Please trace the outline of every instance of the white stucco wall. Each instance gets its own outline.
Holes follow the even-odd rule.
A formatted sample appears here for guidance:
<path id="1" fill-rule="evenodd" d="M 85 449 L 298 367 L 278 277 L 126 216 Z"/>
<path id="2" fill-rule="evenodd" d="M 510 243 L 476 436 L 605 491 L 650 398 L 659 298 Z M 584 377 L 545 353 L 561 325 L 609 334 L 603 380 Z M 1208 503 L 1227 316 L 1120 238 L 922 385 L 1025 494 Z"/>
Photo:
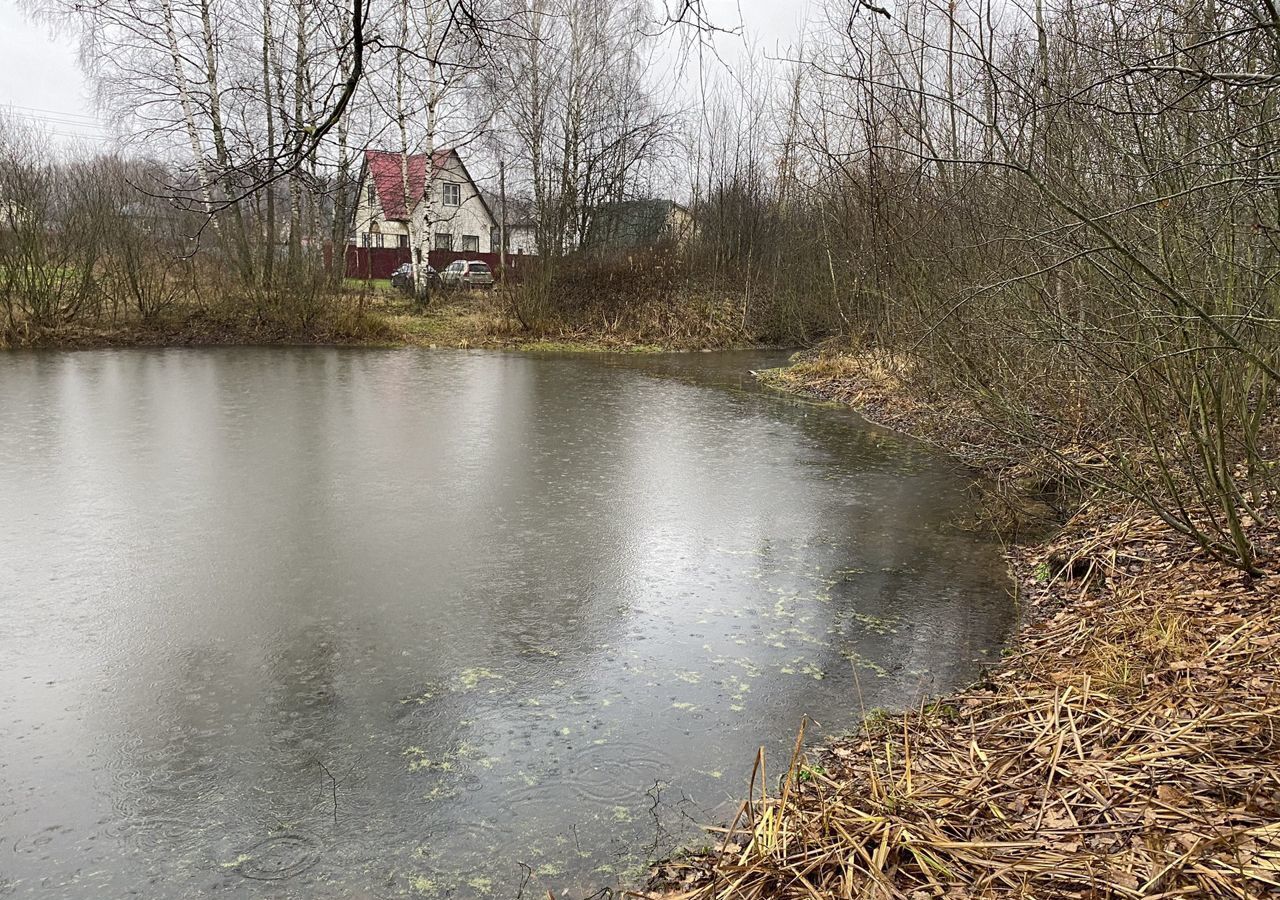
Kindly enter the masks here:
<path id="1" fill-rule="evenodd" d="M 383 216 L 382 210 L 375 190 L 372 202 L 370 204 L 369 189 L 371 180 L 367 173 L 360 186 L 358 204 L 354 222 L 354 228 L 357 244 L 364 245 L 359 236 L 373 231 L 373 223 L 377 223 L 379 232 L 385 235 L 398 235 L 407 234 L 407 228 L 403 222 L 387 221 Z M 395 240 L 385 240 L 383 246 L 397 246 Z"/>
<path id="2" fill-rule="evenodd" d="M 478 252 L 495 252 L 497 239 L 496 227 L 477 191 L 455 154 L 451 154 L 443 168 L 427 186 L 430 203 L 419 203 L 412 213 L 415 232 L 428 250 L 436 248 L 436 234 L 448 234 L 451 238 L 453 251 L 463 251 L 463 236 L 473 235 L 477 238 Z M 406 222 L 388 221 L 384 218 L 375 190 L 370 204 L 369 177 L 367 173 L 361 185 L 354 227 L 356 243 L 363 246 L 362 235 L 378 232 L 384 236 L 383 246 L 392 247 L 399 246 L 394 236 L 407 234 Z M 444 202 L 444 183 L 459 184 L 459 206 L 446 206 Z M 377 246 L 376 239 L 370 245 Z"/>
<path id="3" fill-rule="evenodd" d="M 428 187 L 429 203 L 420 204 L 414 212 L 415 225 L 430 249 L 436 249 L 436 234 L 451 234 L 453 251 L 463 251 L 463 236 L 471 235 L 477 238 L 477 251 L 486 253 L 495 251 L 497 238 L 493 232 L 495 223 L 489 214 L 474 185 L 468 178 L 456 155 L 451 154 L 444 167 Z M 460 205 L 447 207 L 444 202 L 445 183 L 458 184 Z"/>
<path id="4" fill-rule="evenodd" d="M 519 254 L 522 250 L 524 255 L 536 255 L 537 251 L 535 229 L 531 227 L 508 227 L 508 246 L 510 254 Z"/>

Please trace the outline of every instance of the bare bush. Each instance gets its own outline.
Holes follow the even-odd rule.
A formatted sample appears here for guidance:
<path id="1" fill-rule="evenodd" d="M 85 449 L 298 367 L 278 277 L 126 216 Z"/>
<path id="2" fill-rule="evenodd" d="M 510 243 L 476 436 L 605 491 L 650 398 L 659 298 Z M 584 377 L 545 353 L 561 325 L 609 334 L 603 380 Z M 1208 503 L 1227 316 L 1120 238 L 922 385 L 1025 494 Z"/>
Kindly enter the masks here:
<path id="1" fill-rule="evenodd" d="M 833 28 L 771 84 L 792 86 L 760 100 L 773 111 L 762 133 L 736 112 L 717 121 L 743 120 L 732 155 L 713 141 L 700 206 L 700 257 L 720 282 L 738 282 L 744 313 L 761 333 L 805 339 L 824 334 L 914 360 L 913 372 L 940 398 L 963 396 L 994 426 L 1050 463 L 1052 477 L 1136 496 L 1211 554 L 1257 572 L 1248 526 L 1277 516 L 1275 395 L 1280 366 L 1276 170 L 1276 50 L 1273 18 L 1265 4 L 1243 2 L 1152 10 L 1131 0 L 1088 5 L 970 6 L 915 0 L 888 17 L 832 11 Z"/>

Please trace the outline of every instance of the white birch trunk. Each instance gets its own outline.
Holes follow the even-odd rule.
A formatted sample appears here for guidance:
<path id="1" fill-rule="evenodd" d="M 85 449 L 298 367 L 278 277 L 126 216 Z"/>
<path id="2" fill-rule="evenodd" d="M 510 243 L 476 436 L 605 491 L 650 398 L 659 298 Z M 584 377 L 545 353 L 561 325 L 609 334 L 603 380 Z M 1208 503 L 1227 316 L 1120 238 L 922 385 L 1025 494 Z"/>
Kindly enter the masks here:
<path id="1" fill-rule="evenodd" d="M 162 10 L 167 41 L 172 63 L 177 91 L 195 167 L 205 211 L 216 234 L 220 234 L 220 228 L 212 200 L 208 170 L 203 153 L 189 88 L 186 78 L 178 43 L 171 0 L 162 0 Z"/>

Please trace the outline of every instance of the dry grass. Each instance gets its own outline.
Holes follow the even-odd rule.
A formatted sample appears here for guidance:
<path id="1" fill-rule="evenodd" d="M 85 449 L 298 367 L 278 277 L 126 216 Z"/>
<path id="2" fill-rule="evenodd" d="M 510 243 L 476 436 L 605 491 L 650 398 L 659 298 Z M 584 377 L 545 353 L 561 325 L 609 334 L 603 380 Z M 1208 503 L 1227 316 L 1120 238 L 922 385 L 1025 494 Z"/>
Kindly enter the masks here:
<path id="1" fill-rule="evenodd" d="M 533 329 L 541 338 L 549 340 L 652 347 L 672 350 L 725 349 L 758 345 L 757 338 L 743 327 L 738 306 L 731 300 L 683 292 L 675 296 L 650 298 L 617 309 L 585 303 L 568 313 L 548 315 Z"/>
<path id="2" fill-rule="evenodd" d="M 370 306 L 407 345 L 461 348 L 513 348 L 553 351 L 652 351 L 742 347 L 750 344 L 722 307 L 709 302 L 672 306 L 664 303 L 642 304 L 613 316 L 587 307 L 579 308 L 571 319 L 552 315 L 525 329 L 515 316 L 512 298 L 498 289 L 488 292 L 449 293 L 435 297 L 426 309 L 418 309 L 403 295 L 388 292 L 378 296 Z"/>
<path id="3" fill-rule="evenodd" d="M 1071 519 L 1052 543 L 1010 553 L 1027 622 L 1004 661 L 982 685 L 899 716 L 879 717 L 850 739 L 793 756 L 776 790 L 768 792 L 761 759 L 745 802 L 713 854 L 665 863 L 654 874 L 653 890 L 671 900 L 729 900 L 871 898 L 1252 898 L 1280 892 L 1280 577 L 1256 579 L 1211 559 L 1152 515 L 1101 504 Z M 931 436 L 946 446 L 980 446 L 986 437 L 964 429 L 951 412 L 911 393 L 910 362 L 824 358 L 820 355 L 773 377 L 777 384 L 871 408 L 871 418 Z M 1280 568 L 1280 521 L 1249 523 L 1265 569 Z M 1000 452 L 974 454 L 993 467 Z"/>
<path id="4" fill-rule="evenodd" d="M 423 306 L 385 281 L 344 280 L 340 286 L 311 281 L 291 289 L 266 292 L 211 278 L 199 282 L 201 290 L 187 292 L 158 314 L 144 319 L 124 305 L 79 316 L 75 321 L 39 330 L 24 320 L 0 330 L 0 349 L 16 346 L 81 348 L 142 345 L 319 343 L 464 348 L 518 348 L 552 350 L 670 350 L 725 349 L 757 345 L 743 323 L 740 305 L 734 298 L 694 291 L 673 281 L 670 272 L 653 282 L 655 268 L 636 262 L 630 278 L 597 279 L 584 272 L 561 287 L 572 296 L 560 296 L 558 287 L 533 284 L 499 286 L 491 290 L 439 291 Z M 531 292 L 539 291 L 538 315 L 530 315 Z"/>
<path id="5" fill-rule="evenodd" d="M 287 295 L 249 297 L 230 293 L 217 294 L 208 302 L 181 302 L 146 320 L 126 312 L 115 319 L 105 318 L 68 322 L 53 329 L 27 330 L 23 341 L 12 346 L 53 349 L 82 349 L 137 346 L 191 346 L 301 344 L 382 345 L 398 341 L 398 333 L 368 299 L 353 291 L 322 292 L 310 297 L 291 297 Z M 0 350 L 10 348 L 0 341 Z"/>
<path id="6" fill-rule="evenodd" d="M 995 433 L 960 394 L 941 395 L 923 380 L 919 362 L 904 354 L 878 350 L 844 352 L 840 349 L 821 349 L 800 355 L 790 367 L 767 373 L 764 382 L 785 390 L 853 406 L 870 419 L 883 426 L 912 433 L 915 437 L 944 446 L 953 455 L 994 475 L 1005 472 L 1017 458 L 1001 435 Z"/>
<path id="7" fill-rule="evenodd" d="M 713 857 L 667 864 L 658 875 L 668 894 L 693 900 L 778 898 L 1073 897 L 1256 897 L 1280 889 L 1280 595 L 1275 579 L 1252 582 L 1238 571 L 1201 558 L 1188 543 L 1154 520 L 1126 517 L 1120 525 L 1073 525 L 1073 538 L 1019 562 L 1033 604 L 1063 604 L 1057 613 L 1023 632 L 1014 653 L 988 683 L 935 706 L 917 710 L 821 752 L 821 768 L 794 759 L 777 793 L 751 799 Z M 1063 556 L 1072 563 L 1046 584 L 1032 580 L 1032 572 Z M 1280 547 L 1274 533 L 1257 535 L 1275 559 Z M 1080 560 L 1087 560 L 1084 577 L 1071 580 Z"/>
<path id="8" fill-rule="evenodd" d="M 1010 539 L 1042 534 L 1062 519 L 1062 509 L 1073 502 L 1061 477 L 1061 466 L 1043 449 L 1016 444 L 973 407 L 970 395 L 929 383 L 919 362 L 907 355 L 879 350 L 849 351 L 837 346 L 800 353 L 789 367 L 760 373 L 763 383 L 791 393 L 852 406 L 871 421 L 935 445 L 986 475 L 983 481 L 974 485 L 974 527 L 991 528 Z"/>

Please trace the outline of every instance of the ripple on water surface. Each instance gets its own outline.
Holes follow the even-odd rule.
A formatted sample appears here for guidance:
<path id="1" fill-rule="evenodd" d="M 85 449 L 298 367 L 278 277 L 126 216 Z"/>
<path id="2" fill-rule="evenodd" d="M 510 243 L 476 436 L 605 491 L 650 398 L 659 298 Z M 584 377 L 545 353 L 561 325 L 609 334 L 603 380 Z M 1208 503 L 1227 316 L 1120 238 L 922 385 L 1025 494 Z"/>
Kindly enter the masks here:
<path id="1" fill-rule="evenodd" d="M 831 733 L 854 725 L 858 706 L 897 706 L 965 679 L 1000 645 L 1011 617 L 997 549 L 949 524 L 964 509 L 963 476 L 925 450 L 843 413 L 756 391 L 745 373 L 783 361 L 760 353 L 577 358 L 401 351 L 229 350 L 0 355 L 0 487 L 10 536 L 0 549 L 0 897 L 494 897 L 526 892 L 586 893 L 638 877 L 647 859 L 697 835 L 695 824 L 731 814 L 758 746 L 785 755 L 803 713 Z"/>

